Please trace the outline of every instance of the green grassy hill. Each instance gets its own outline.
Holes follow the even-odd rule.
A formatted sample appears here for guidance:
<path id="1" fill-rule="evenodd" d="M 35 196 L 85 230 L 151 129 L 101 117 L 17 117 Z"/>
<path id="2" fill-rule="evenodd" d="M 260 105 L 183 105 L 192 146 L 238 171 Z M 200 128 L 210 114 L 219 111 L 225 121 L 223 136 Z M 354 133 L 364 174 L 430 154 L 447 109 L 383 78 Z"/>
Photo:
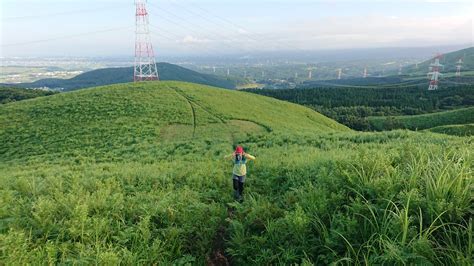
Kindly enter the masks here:
<path id="1" fill-rule="evenodd" d="M 395 131 L 378 133 L 357 133 L 307 108 L 258 95 L 177 82 L 123 84 L 82 90 L 0 105 L 0 265 L 24 264 L 173 265 L 273 265 L 277 264 L 412 265 L 468 265 L 472 260 L 472 230 L 473 142 L 471 137 L 456 137 L 428 132 Z M 240 144 L 257 159 L 248 163 L 244 203 L 237 203 L 232 199 L 231 162 L 223 159 L 235 149 L 235 144 Z"/>
<path id="2" fill-rule="evenodd" d="M 444 54 L 440 62 L 445 67 L 441 68 L 443 73 L 452 72 L 456 72 L 456 67 L 457 61 L 462 57 L 463 61 L 462 71 L 468 71 L 472 72 L 474 69 L 474 47 L 471 47 L 464 49 Z M 418 64 L 418 68 L 414 65 L 408 66 L 403 68 L 403 73 L 406 73 L 412 76 L 415 75 L 425 76 L 428 71 L 430 64 L 433 63 L 433 59 L 430 59 Z"/>
<path id="3" fill-rule="evenodd" d="M 234 133 L 242 131 L 248 132 L 285 131 L 291 130 L 300 131 L 323 131 L 346 130 L 343 126 L 305 107 L 265 97 L 242 92 L 224 90 L 193 84 L 174 82 L 159 82 L 157 83 L 115 85 L 62 94 L 3 106 L 0 112 L 0 137 L 3 141 L 0 145 L 0 158 L 7 159 L 24 157 L 28 155 L 52 154 L 64 152 L 73 153 L 76 149 L 84 151 L 85 146 L 97 152 L 139 146 L 145 143 L 158 143 L 165 140 L 183 140 L 195 138 L 232 138 Z"/>
<path id="4" fill-rule="evenodd" d="M 466 124 L 462 125 L 453 125 L 441 126 L 428 129 L 428 130 L 432 132 L 445 134 L 459 136 L 474 136 L 474 124 Z"/>
<path id="5" fill-rule="evenodd" d="M 16 84 L 14 86 L 26 88 L 39 87 L 62 88 L 66 91 L 74 90 L 96 86 L 101 86 L 122 83 L 133 82 L 133 67 L 123 67 L 121 68 L 108 68 L 89 71 L 70 79 L 44 79 L 29 83 Z M 158 63 L 157 66 L 160 80 L 171 80 L 189 82 L 231 89 L 235 88 L 237 84 L 235 80 L 219 77 L 213 75 L 200 73 L 175 65 L 167 63 Z"/>
<path id="6" fill-rule="evenodd" d="M 373 129 L 378 130 L 387 130 L 404 128 L 414 130 L 419 130 L 442 126 L 460 124 L 467 124 L 474 123 L 474 107 L 467 108 L 463 108 L 451 111 L 440 112 L 428 114 L 407 116 L 378 117 L 369 117 L 368 120 Z"/>

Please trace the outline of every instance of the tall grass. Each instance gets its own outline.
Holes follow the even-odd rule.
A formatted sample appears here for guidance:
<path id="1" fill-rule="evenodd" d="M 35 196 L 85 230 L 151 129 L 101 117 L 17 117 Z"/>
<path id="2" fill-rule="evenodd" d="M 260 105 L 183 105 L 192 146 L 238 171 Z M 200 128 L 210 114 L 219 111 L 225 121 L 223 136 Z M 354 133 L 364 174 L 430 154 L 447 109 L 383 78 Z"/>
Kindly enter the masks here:
<path id="1" fill-rule="evenodd" d="M 342 264 L 391 265 L 404 264 L 469 265 L 472 261 L 472 223 L 473 151 L 472 137 L 459 138 L 426 132 L 397 131 L 380 133 L 354 133 L 306 109 L 259 97 L 253 98 L 243 93 L 219 91 L 204 87 L 195 89 L 189 84 L 182 87 L 199 117 L 192 119 L 187 101 L 174 97 L 178 94 L 165 83 L 159 88 L 135 86 L 132 93 L 126 87 L 95 89 L 75 93 L 30 100 L 25 107 L 16 102 L 0 109 L 0 140 L 0 264 L 158 264 L 205 264 L 217 243 L 226 243 L 221 247 L 234 263 L 239 265 L 258 264 Z M 232 163 L 222 159 L 238 143 L 258 159 L 249 163 L 244 203 L 233 203 L 231 183 Z M 234 112 L 229 94 L 249 98 L 249 106 Z M 248 129 L 245 134 L 230 130 L 228 122 Z M 182 128 L 192 127 L 197 122 L 197 134 L 179 132 Z M 173 115 L 162 113 L 167 107 L 180 109 Z M 253 104 L 261 104 L 259 111 L 247 115 Z M 159 139 L 164 126 L 170 139 Z M 108 127 L 101 125 L 107 118 L 113 118 Z M 173 130 L 183 134 L 174 141 Z M 173 98 L 156 109 L 165 97 Z M 209 122 L 209 131 L 198 131 Z"/>
<path id="2" fill-rule="evenodd" d="M 301 263 L 304 259 L 315 264 L 363 264 L 367 265 L 382 264 L 427 264 L 444 265 L 459 264 L 468 265 L 471 261 L 472 234 L 469 230 L 473 223 L 468 218 L 471 213 L 472 167 L 471 144 L 448 142 L 430 135 L 431 139 L 426 139 L 424 134 L 415 134 L 380 144 L 378 140 L 394 133 L 368 134 L 370 141 L 361 143 L 338 141 L 339 151 L 320 149 L 311 150 L 307 145 L 309 140 L 299 139 L 299 143 L 279 148 L 273 146 L 254 170 L 251 189 L 252 200 L 239 208 L 237 218 L 231 225 L 239 234 L 231 236 L 229 252 L 236 256 L 236 261 L 243 264 Z M 272 212 L 276 217 L 267 212 L 259 212 L 257 217 L 249 216 L 248 209 L 258 210 L 260 206 Z M 265 227 L 255 227 L 255 221 L 266 221 Z M 300 145 L 305 146 L 305 154 L 299 155 Z M 337 139 L 345 139 L 341 134 Z M 346 146 L 354 149 L 340 148 Z"/>

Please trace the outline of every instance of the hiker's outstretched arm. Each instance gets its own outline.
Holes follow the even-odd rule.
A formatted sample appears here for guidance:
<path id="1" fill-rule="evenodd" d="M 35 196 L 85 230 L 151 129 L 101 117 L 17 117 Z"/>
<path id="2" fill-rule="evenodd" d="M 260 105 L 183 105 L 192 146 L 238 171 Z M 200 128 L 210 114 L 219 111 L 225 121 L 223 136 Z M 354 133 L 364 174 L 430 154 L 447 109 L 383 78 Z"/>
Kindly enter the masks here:
<path id="1" fill-rule="evenodd" d="M 232 159 L 232 158 L 234 154 L 228 154 L 230 155 L 226 155 L 225 154 L 224 159 Z"/>
<path id="2" fill-rule="evenodd" d="M 245 156 L 247 159 L 251 160 L 255 160 L 256 158 L 256 157 L 246 153 Z"/>

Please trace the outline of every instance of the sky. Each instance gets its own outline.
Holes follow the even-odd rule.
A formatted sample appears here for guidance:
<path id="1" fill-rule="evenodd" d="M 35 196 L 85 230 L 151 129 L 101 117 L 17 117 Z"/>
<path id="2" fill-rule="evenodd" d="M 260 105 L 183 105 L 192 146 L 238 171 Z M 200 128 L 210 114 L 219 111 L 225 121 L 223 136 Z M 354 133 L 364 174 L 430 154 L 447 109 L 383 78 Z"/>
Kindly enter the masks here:
<path id="1" fill-rule="evenodd" d="M 196 55 L 211 55 L 265 51 L 342 49 L 388 47 L 413 47 L 451 45 L 474 46 L 474 1 L 464 0 L 445 1 L 435 0 L 369 0 L 365 1 L 307 0 L 148 0 L 151 39 L 157 56 Z M 0 57 L 27 56 L 133 56 L 134 50 L 135 11 L 134 0 L 0 0 Z"/>

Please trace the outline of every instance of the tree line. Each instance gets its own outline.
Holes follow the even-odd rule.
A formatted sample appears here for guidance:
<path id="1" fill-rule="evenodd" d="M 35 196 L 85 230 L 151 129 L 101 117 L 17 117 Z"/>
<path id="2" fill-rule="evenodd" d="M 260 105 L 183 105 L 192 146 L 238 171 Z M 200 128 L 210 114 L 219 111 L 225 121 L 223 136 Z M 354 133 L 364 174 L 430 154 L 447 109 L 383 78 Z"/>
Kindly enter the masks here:
<path id="1" fill-rule="evenodd" d="M 337 87 L 322 87 L 295 89 L 267 90 L 252 89 L 247 91 L 303 105 L 311 108 L 355 130 L 373 130 L 367 118 L 373 116 L 389 116 L 412 115 L 423 114 L 455 109 L 470 106 L 474 106 L 474 85 L 459 86 L 443 88 L 435 91 L 422 90 L 416 86 L 412 86 L 393 88 L 367 88 Z"/>
<path id="2" fill-rule="evenodd" d="M 52 95 L 58 92 L 39 90 L 33 90 L 17 88 L 0 88 L 0 104 L 5 104 L 11 102 L 19 101 L 32 98 L 51 95 Z"/>

